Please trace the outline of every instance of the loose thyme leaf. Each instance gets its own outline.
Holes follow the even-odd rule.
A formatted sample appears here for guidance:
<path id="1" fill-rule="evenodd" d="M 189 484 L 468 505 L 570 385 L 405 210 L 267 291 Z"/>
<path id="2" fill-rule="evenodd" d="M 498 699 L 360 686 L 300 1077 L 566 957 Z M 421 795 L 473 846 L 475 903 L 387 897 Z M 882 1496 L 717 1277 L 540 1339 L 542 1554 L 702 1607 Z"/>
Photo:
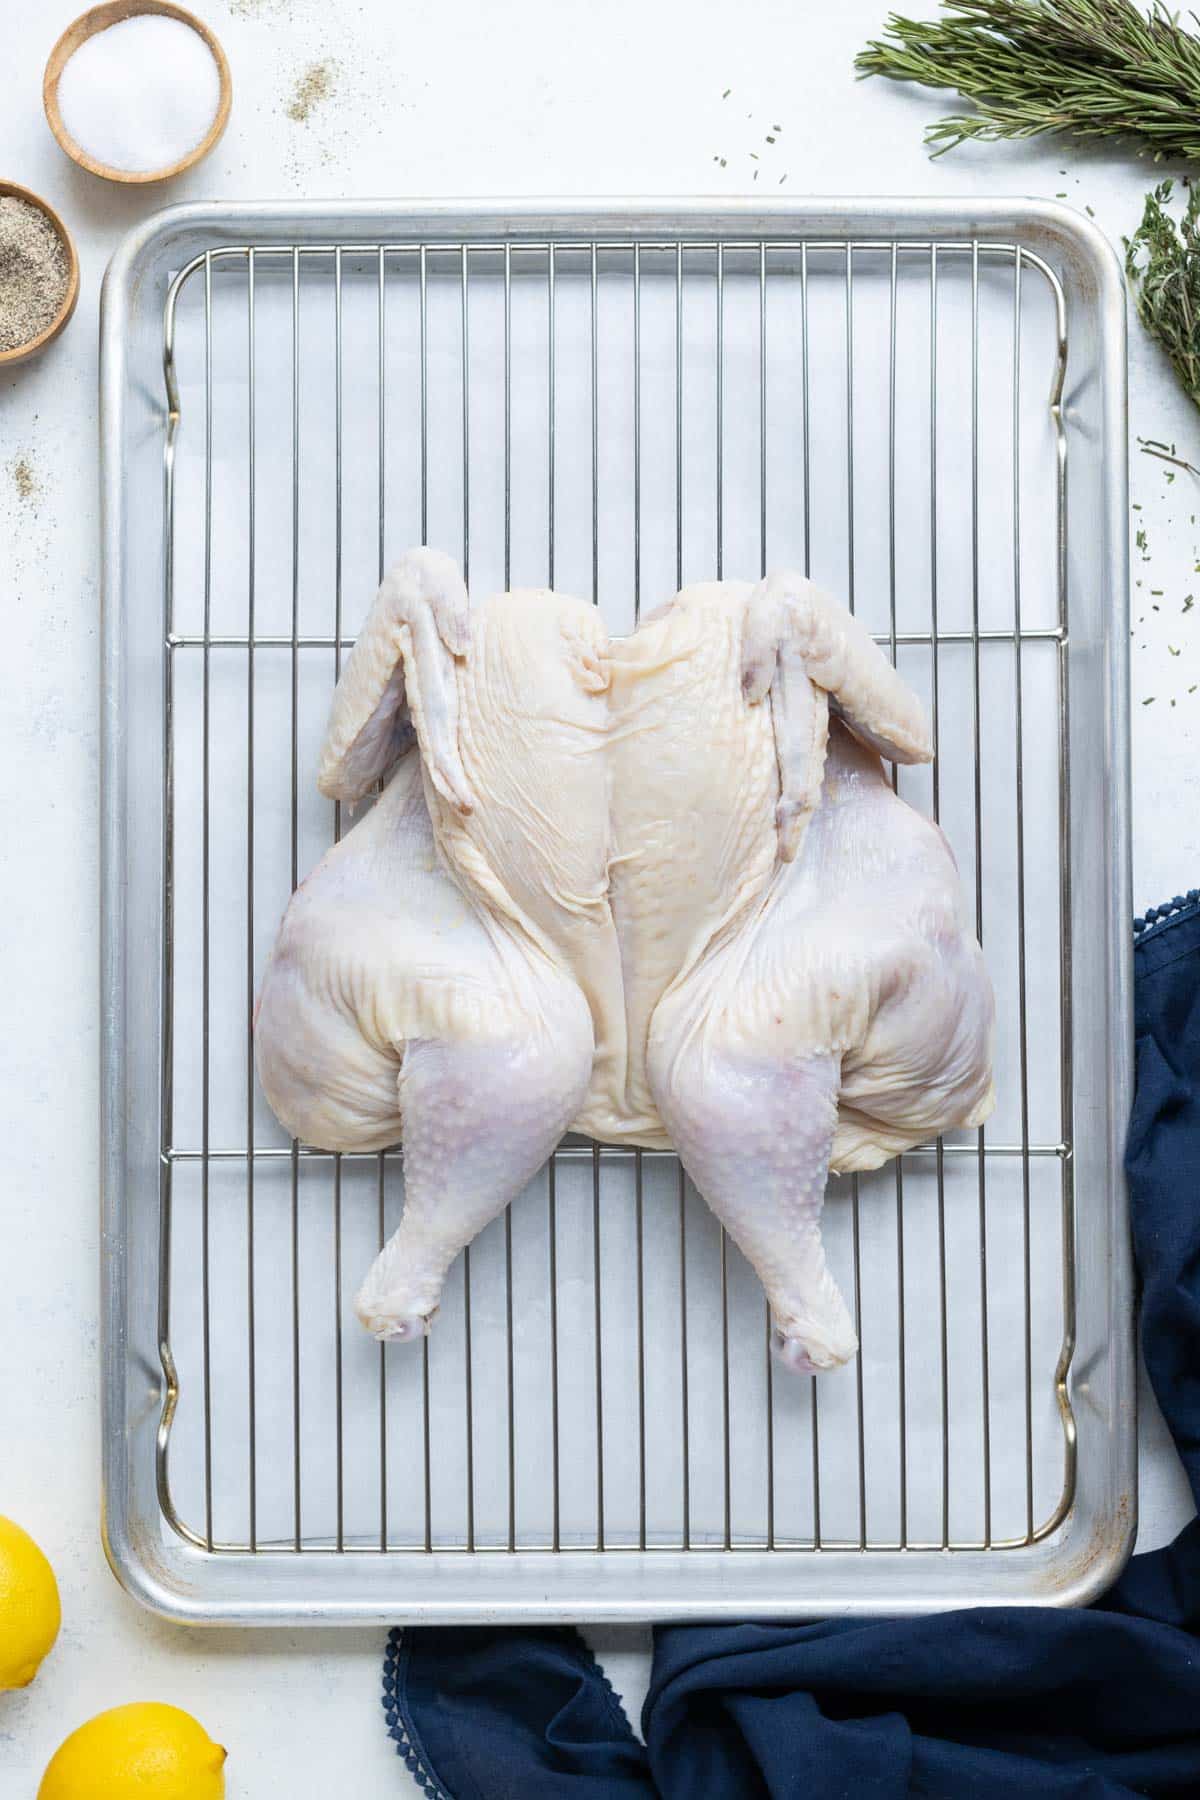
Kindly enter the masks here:
<path id="1" fill-rule="evenodd" d="M 882 39 L 870 42 L 855 60 L 860 76 L 876 75 L 957 91 L 976 106 L 975 112 L 945 117 L 928 128 L 925 138 L 936 156 L 969 139 L 1028 138 L 1051 132 L 1086 139 L 1130 138 L 1155 159 L 1200 160 L 1200 41 L 1180 25 L 1159 0 L 1147 17 L 1132 0 L 945 0 L 941 17 L 921 22 L 892 13 Z"/>

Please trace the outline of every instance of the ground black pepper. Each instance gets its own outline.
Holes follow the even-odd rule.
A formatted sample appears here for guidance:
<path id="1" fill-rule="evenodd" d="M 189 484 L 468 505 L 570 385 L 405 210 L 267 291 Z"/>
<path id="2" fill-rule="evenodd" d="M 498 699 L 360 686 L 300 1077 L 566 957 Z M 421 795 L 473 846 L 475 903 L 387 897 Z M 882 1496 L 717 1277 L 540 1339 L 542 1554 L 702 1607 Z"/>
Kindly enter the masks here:
<path id="1" fill-rule="evenodd" d="M 17 196 L 0 196 L 0 352 L 15 349 L 37 337 L 52 324 L 67 296 L 70 268 L 67 248 L 48 217 L 39 208 Z"/>

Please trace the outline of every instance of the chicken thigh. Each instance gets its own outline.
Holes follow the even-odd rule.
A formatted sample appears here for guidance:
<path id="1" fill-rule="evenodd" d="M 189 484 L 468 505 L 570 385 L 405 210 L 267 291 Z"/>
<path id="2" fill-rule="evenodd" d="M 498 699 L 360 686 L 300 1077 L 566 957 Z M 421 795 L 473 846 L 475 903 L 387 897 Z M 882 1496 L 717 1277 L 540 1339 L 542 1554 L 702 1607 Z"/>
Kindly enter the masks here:
<path id="1" fill-rule="evenodd" d="M 825 1265 L 818 1228 L 828 1169 L 867 1169 L 941 1129 L 980 1122 L 990 1108 L 991 991 L 942 833 L 895 796 L 878 759 L 925 760 L 931 754 L 920 704 L 858 624 L 800 577 L 707 584 L 685 591 L 629 638 L 609 641 L 595 609 L 545 590 L 498 595 L 473 609 L 449 558 L 412 551 L 385 581 L 336 691 L 319 780 L 323 792 L 353 803 L 396 768 L 380 799 L 296 892 L 263 981 L 255 1034 L 260 1080 L 287 1129 L 325 1148 L 365 1150 L 403 1142 L 406 1202 L 400 1227 L 372 1267 L 356 1304 L 364 1323 L 381 1339 L 417 1336 L 429 1327 L 452 1259 L 522 1188 L 570 1125 L 603 1142 L 675 1147 L 696 1184 L 758 1272 L 771 1303 L 776 1351 L 794 1369 L 830 1368 L 855 1352 L 855 1330 Z"/>

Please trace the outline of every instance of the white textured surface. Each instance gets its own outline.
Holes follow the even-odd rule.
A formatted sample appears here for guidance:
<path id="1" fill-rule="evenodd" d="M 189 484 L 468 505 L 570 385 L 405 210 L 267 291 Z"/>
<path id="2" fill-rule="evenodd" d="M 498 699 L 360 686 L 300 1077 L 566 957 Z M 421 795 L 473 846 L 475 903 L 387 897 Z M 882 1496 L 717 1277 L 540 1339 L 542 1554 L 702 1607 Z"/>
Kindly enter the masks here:
<path id="1" fill-rule="evenodd" d="M 46 194 L 76 232 L 84 279 L 79 310 L 64 339 L 37 365 L 0 376 L 0 589 L 6 614 L 6 703 L 0 710 L 0 890 L 7 1031 L 0 1061 L 0 1131 L 9 1150 L 3 1218 L 6 1282 L 0 1313 L 0 1506 L 37 1534 L 55 1563 L 63 1589 L 64 1629 L 56 1654 L 30 1692 L 0 1697 L 0 1790 L 28 1795 L 60 1736 L 97 1708 L 143 1696 L 188 1705 L 230 1749 L 229 1800 L 333 1794 L 348 1778 L 364 1800 L 410 1789 L 383 1736 L 377 1704 L 380 1633 L 188 1633 L 153 1621 L 122 1596 L 104 1565 L 98 1537 L 97 1277 L 97 959 L 98 521 L 95 436 L 96 312 L 101 271 L 119 235 L 157 206 L 179 198 L 486 194 L 995 193 L 1066 194 L 1116 239 L 1134 225 L 1151 171 L 1113 157 L 1049 145 L 964 150 L 930 164 L 920 134 L 938 98 L 852 79 L 851 56 L 887 11 L 883 1 L 750 0 L 735 12 L 710 0 L 613 1 L 607 8 L 565 9 L 537 0 L 500 12 L 479 0 L 416 11 L 375 0 L 335 9 L 318 0 L 215 0 L 203 10 L 230 54 L 236 95 L 230 128 L 211 159 L 169 189 L 112 190 L 73 167 L 55 146 L 40 111 L 41 69 L 79 0 L 46 0 L 9 40 L 0 87 L 0 173 Z M 1134 561 L 1135 902 L 1140 909 L 1200 881 L 1200 686 L 1200 526 L 1200 489 L 1135 450 L 1132 490 L 1150 561 Z M 1153 346 L 1133 332 L 1131 429 L 1200 463 L 1200 423 Z M 1143 1542 L 1162 1541 L 1183 1515 L 1179 1472 L 1148 1407 L 1143 1410 Z M 599 1643 L 619 1687 L 638 1699 L 645 1680 L 640 1633 L 607 1633 Z M 308 68 L 328 62 L 331 91 L 297 121 L 287 111 Z"/>

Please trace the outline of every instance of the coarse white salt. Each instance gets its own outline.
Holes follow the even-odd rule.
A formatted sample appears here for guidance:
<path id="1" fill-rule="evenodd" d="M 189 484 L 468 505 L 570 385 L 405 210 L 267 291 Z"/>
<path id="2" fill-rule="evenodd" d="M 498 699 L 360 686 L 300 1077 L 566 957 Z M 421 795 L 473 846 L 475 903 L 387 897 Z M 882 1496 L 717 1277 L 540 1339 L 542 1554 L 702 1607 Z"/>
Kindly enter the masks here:
<path id="1" fill-rule="evenodd" d="M 188 25 L 167 15 L 133 15 L 87 38 L 63 66 L 58 83 L 58 105 L 65 129 L 77 145 L 94 161 L 125 173 L 149 173 L 172 166 L 193 151 L 210 129 L 220 104 L 220 78 L 217 63 L 204 39 Z"/>

